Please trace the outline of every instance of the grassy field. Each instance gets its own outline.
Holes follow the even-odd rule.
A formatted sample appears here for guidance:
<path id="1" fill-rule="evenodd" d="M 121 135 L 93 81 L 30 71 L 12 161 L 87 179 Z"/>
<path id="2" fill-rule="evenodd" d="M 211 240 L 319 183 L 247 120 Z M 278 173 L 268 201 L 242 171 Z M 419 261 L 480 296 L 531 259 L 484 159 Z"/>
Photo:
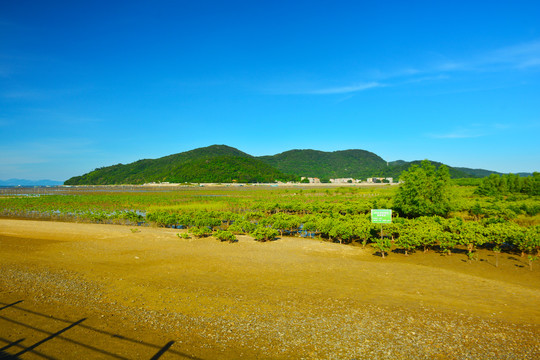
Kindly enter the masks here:
<path id="1" fill-rule="evenodd" d="M 370 359 L 374 358 L 401 359 L 534 359 L 540 357 L 540 267 L 530 271 L 526 260 L 515 254 L 502 254 L 499 267 L 495 267 L 493 252 L 479 248 L 477 261 L 469 262 L 463 251 L 447 257 L 432 251 L 408 256 L 394 252 L 384 259 L 374 255 L 373 249 L 295 237 L 281 237 L 274 241 L 260 243 L 247 236 L 239 236 L 236 243 L 220 242 L 213 238 L 181 239 L 175 234 L 184 230 L 140 226 L 135 233 L 130 226 L 0 219 L 0 347 L 5 355 L 20 353 L 20 358 L 69 358 L 254 359 Z"/>

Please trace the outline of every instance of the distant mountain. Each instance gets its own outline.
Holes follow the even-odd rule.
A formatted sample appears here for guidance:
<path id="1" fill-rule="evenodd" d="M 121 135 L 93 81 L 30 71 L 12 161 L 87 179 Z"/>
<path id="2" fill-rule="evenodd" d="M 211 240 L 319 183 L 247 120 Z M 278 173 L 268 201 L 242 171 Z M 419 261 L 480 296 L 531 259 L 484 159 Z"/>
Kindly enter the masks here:
<path id="1" fill-rule="evenodd" d="M 360 150 L 350 150 L 330 152 L 325 152 L 313 150 L 292 150 L 275 155 L 259 157 L 262 160 L 282 171 L 297 176 L 317 177 L 321 179 L 340 178 L 349 178 L 364 179 L 368 177 L 391 177 L 397 180 L 403 171 L 408 170 L 412 164 L 420 165 L 420 160 L 409 162 L 402 160 L 387 162 L 377 155 L 368 151 Z M 453 178 L 460 178 L 475 177 L 475 175 L 466 172 L 464 167 L 460 169 L 449 167 L 450 176 Z M 437 167 L 444 164 L 432 160 L 431 163 Z"/>
<path id="2" fill-rule="evenodd" d="M 71 178 L 64 183 L 68 185 L 91 184 L 140 184 L 152 182 L 165 182 L 178 183 L 191 182 L 195 183 L 208 182 L 273 182 L 277 180 L 288 180 L 293 177 L 286 175 L 256 158 L 237 149 L 223 145 L 213 145 L 208 147 L 201 148 L 156 159 L 144 159 L 126 165 L 122 164 L 99 168 L 89 173 Z"/>
<path id="3" fill-rule="evenodd" d="M 60 181 L 48 180 L 47 179 L 41 180 L 35 180 L 17 179 L 13 178 L 13 179 L 4 180 L 0 180 L 0 186 L 56 186 L 61 185 L 64 183 Z"/>
<path id="4" fill-rule="evenodd" d="M 408 163 L 407 161 L 401 160 L 394 160 L 396 161 L 392 161 L 388 163 L 388 164 L 392 166 L 397 165 L 403 165 Z"/>
<path id="5" fill-rule="evenodd" d="M 401 160 L 389 162 L 389 166 L 382 172 L 385 177 L 391 177 L 397 180 L 400 176 L 402 172 L 409 169 L 413 165 L 421 166 L 421 160 L 417 160 L 408 162 Z M 477 177 L 464 171 L 465 168 L 456 168 L 448 166 L 448 168 L 451 178 L 464 178 Z M 429 161 L 438 168 L 439 167 L 444 164 L 439 162 L 433 161 Z"/>
<path id="6" fill-rule="evenodd" d="M 387 166 L 387 162 L 374 153 L 362 150 L 346 150 L 342 151 L 326 152 L 314 150 L 291 150 L 276 155 L 258 157 L 263 161 L 272 166 L 285 173 L 292 174 L 297 176 L 316 177 L 323 179 L 338 178 L 363 178 L 380 175 Z"/>
<path id="7" fill-rule="evenodd" d="M 459 167 L 454 167 L 454 169 L 461 171 L 468 174 L 472 177 L 486 177 L 492 174 L 502 175 L 502 173 L 481 169 L 474 169 Z"/>
<path id="8" fill-rule="evenodd" d="M 329 152 L 314 150 L 292 150 L 274 155 L 255 157 L 239 150 L 225 145 L 214 145 L 156 159 L 144 159 L 128 164 L 120 164 L 99 168 L 86 174 L 66 180 L 65 185 L 94 184 L 140 184 L 152 182 L 191 183 L 211 182 L 216 183 L 235 182 L 273 182 L 277 180 L 297 180 L 301 177 L 317 177 L 324 181 L 333 178 L 348 178 L 365 179 L 369 177 L 391 177 L 398 180 L 402 172 L 409 169 L 414 164 L 420 164 L 420 160 L 409 162 L 402 160 L 387 162 L 376 154 L 363 150 L 348 150 Z M 452 178 L 484 177 L 496 172 L 480 169 L 473 169 L 458 167 L 448 167 Z M 438 168 L 442 163 L 431 161 Z"/>

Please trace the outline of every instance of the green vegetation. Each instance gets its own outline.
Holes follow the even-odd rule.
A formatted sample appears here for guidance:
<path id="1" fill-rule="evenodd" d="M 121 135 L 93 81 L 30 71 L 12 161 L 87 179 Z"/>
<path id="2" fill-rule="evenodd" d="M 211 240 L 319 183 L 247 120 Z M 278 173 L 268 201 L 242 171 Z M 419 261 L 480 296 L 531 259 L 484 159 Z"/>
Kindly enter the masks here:
<path id="1" fill-rule="evenodd" d="M 423 161 L 427 160 L 415 160 L 417 161 L 407 162 L 402 161 L 389 163 L 389 166 L 383 174 L 386 177 L 400 178 L 401 174 L 405 171 L 409 170 L 412 166 L 421 166 Z M 437 169 L 443 166 L 447 167 L 449 174 L 452 179 L 461 179 L 474 178 L 474 175 L 466 171 L 465 172 L 466 168 L 460 168 L 460 170 L 452 167 L 447 166 L 439 162 L 433 161 L 429 162 Z"/>
<path id="2" fill-rule="evenodd" d="M 92 184 L 97 185 L 124 184 L 140 184 L 154 182 L 189 183 L 236 182 L 248 183 L 259 182 L 274 182 L 278 180 L 294 180 L 293 176 L 283 174 L 260 160 L 238 150 L 224 145 L 216 145 L 198 149 L 153 160 L 146 159 L 125 165 L 121 164 L 100 168 L 81 176 L 74 177 L 66 181 L 66 185 Z"/>
<path id="3" fill-rule="evenodd" d="M 450 176 L 446 166 L 441 166 L 437 169 L 428 160 L 421 162 L 421 166 L 414 165 L 407 171 L 403 172 L 401 179 L 403 185 L 399 187 L 397 194 L 394 201 L 394 206 L 401 215 L 409 217 L 430 216 L 447 216 L 451 208 L 450 203 L 451 192 L 450 191 Z"/>
<path id="4" fill-rule="evenodd" d="M 187 233 L 179 233 L 175 234 L 177 235 L 179 239 L 191 239 L 191 236 Z"/>
<path id="5" fill-rule="evenodd" d="M 185 229 L 179 237 L 214 237 L 222 241 L 234 242 L 237 235 L 246 234 L 258 241 L 268 241 L 285 236 L 303 237 L 370 248 L 381 256 L 394 256 L 395 252 L 409 255 L 417 251 L 438 251 L 445 255 L 466 254 L 470 261 L 474 261 L 478 247 L 493 250 L 496 267 L 500 252 L 511 252 L 521 255 L 525 259 L 530 255 L 530 267 L 540 254 L 540 196 L 519 192 L 506 195 L 480 195 L 478 189 L 483 185 L 473 186 L 452 184 L 445 166 L 437 168 L 427 161 L 418 166 L 414 166 L 403 175 L 404 182 L 399 188 L 386 186 L 371 187 L 291 188 L 250 186 L 205 188 L 197 187 L 185 187 L 162 191 L 149 191 L 143 186 L 140 191 L 121 191 L 122 187 L 105 187 L 74 189 L 66 188 L 54 195 L 26 196 L 0 196 L 0 216 L 120 224 L 128 224 L 134 233 L 141 226 L 156 226 Z M 382 238 L 380 225 L 370 223 L 370 210 L 377 208 L 395 209 L 392 224 L 384 224 Z"/>
<path id="6" fill-rule="evenodd" d="M 266 156 L 260 157 L 261 160 L 285 173 L 296 175 L 298 177 L 302 176 L 324 178 L 346 178 L 350 177 L 360 179 L 375 176 L 382 174 L 383 170 L 387 165 L 385 161 L 374 153 L 362 150 L 347 150 L 343 151 L 327 152 L 312 150 L 291 150 L 272 156 Z"/>
<path id="7" fill-rule="evenodd" d="M 523 177 L 513 174 L 499 175 L 493 174 L 483 179 L 475 192 L 480 195 L 495 196 L 514 194 L 518 193 L 530 195 L 540 195 L 540 173 L 536 172 L 530 177 Z"/>
<path id="8" fill-rule="evenodd" d="M 270 227 L 260 226 L 258 226 L 249 234 L 257 241 L 263 242 L 273 240 L 278 234 L 278 230 L 274 229 Z"/>
<path id="9" fill-rule="evenodd" d="M 236 237 L 232 232 L 224 230 L 218 230 L 212 235 L 215 237 L 219 240 L 222 241 L 235 242 L 237 241 Z"/>
<path id="10" fill-rule="evenodd" d="M 212 230 L 207 227 L 203 226 L 195 226 L 190 229 L 190 233 L 195 237 L 198 238 L 207 237 L 211 235 L 212 235 Z"/>
<path id="11" fill-rule="evenodd" d="M 99 168 L 81 176 L 74 177 L 66 181 L 65 185 L 98 185 L 158 183 L 162 182 L 177 183 L 254 183 L 258 182 L 271 183 L 277 181 L 297 181 L 302 177 L 318 177 L 323 183 L 332 178 L 349 178 L 364 179 L 368 177 L 391 177 L 397 180 L 402 173 L 412 166 L 419 165 L 419 161 L 408 162 L 402 161 L 387 162 L 375 154 L 362 150 L 350 150 L 330 152 L 311 150 L 293 150 L 270 156 L 255 157 L 234 148 L 223 145 L 214 145 L 156 159 L 144 159 L 128 164 L 120 164 Z M 486 170 L 459 168 L 448 168 L 451 178 L 468 178 L 478 176 L 477 174 L 489 174 L 494 173 Z M 438 168 L 444 164 L 432 162 Z"/>

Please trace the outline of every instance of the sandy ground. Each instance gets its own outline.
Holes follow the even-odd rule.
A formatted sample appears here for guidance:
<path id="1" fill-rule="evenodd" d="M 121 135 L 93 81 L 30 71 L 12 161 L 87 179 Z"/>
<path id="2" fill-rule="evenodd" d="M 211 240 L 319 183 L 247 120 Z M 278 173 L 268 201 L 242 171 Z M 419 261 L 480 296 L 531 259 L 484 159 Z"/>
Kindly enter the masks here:
<path id="1" fill-rule="evenodd" d="M 540 359 L 540 263 L 530 272 L 526 260 L 516 255 L 502 254 L 497 268 L 492 252 L 480 251 L 478 261 L 468 262 L 464 254 L 445 256 L 435 253 L 406 255 L 393 253 L 385 259 L 373 255 L 373 250 L 306 239 L 286 238 L 260 244 L 247 237 L 240 237 L 237 243 L 222 243 L 212 238 L 183 240 L 177 237 L 178 230 L 146 227 L 136 228 L 121 226 L 0 219 L 0 358 L 41 359 L 302 359 Z"/>

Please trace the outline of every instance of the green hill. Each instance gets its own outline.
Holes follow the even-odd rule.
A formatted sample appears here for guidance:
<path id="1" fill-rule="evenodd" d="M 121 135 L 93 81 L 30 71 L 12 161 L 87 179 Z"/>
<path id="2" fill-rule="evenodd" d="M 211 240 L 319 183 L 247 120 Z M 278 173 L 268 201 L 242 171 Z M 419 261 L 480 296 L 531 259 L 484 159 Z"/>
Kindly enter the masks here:
<path id="1" fill-rule="evenodd" d="M 468 174 L 472 177 L 476 177 L 480 178 L 482 177 L 486 177 L 492 174 L 502 175 L 503 174 L 493 171 L 492 171 L 481 169 L 474 169 L 459 167 L 454 167 L 454 169 L 461 171 Z"/>
<path id="2" fill-rule="evenodd" d="M 93 184 L 97 185 L 114 184 L 140 184 L 152 182 L 168 182 L 175 183 L 192 182 L 196 183 L 203 182 L 273 182 L 277 179 L 282 180 L 288 180 L 292 178 L 284 174 L 256 158 L 237 149 L 223 145 L 214 145 L 156 159 L 144 159 L 126 165 L 122 164 L 99 168 L 89 173 L 71 178 L 64 183 L 68 185 Z"/>
<path id="3" fill-rule="evenodd" d="M 415 164 L 420 165 L 420 160 L 410 162 L 399 160 L 391 162 L 387 162 L 376 154 L 362 150 L 347 150 L 343 151 L 327 152 L 312 150 L 293 150 L 270 156 L 263 156 L 258 158 L 273 166 L 285 173 L 292 174 L 296 176 L 317 177 L 321 179 L 340 178 L 348 178 L 365 179 L 368 177 L 391 177 L 397 180 L 403 171 L 408 170 L 411 165 Z M 452 178 L 462 178 L 475 177 L 476 175 L 468 173 L 464 168 L 455 168 L 449 167 L 449 171 Z M 431 163 L 438 167 L 443 163 L 435 162 Z"/>
<path id="4" fill-rule="evenodd" d="M 420 161 L 409 162 L 401 160 L 387 162 L 376 154 L 362 150 L 349 150 L 329 152 L 313 150 L 292 150 L 270 156 L 254 157 L 237 149 L 223 145 L 214 145 L 155 159 L 144 159 L 128 164 L 120 164 L 99 168 L 81 176 L 74 177 L 66 181 L 65 185 L 77 185 L 138 184 L 158 182 L 182 183 L 187 182 L 196 183 L 205 182 L 222 183 L 235 181 L 244 183 L 261 182 L 273 182 L 277 180 L 297 180 L 301 177 L 317 177 L 324 181 L 333 178 L 352 178 L 364 180 L 368 177 L 392 177 L 397 181 L 402 172 L 414 164 L 420 164 Z M 469 178 L 486 176 L 495 172 L 479 169 L 457 168 L 448 167 L 452 178 Z M 438 167 L 443 164 L 437 162 L 431 162 Z"/>
<path id="5" fill-rule="evenodd" d="M 285 173 L 298 176 L 317 177 L 322 179 L 339 178 L 363 178 L 380 175 L 387 165 L 386 161 L 374 153 L 362 150 L 349 150 L 330 152 L 326 152 L 314 150 L 291 150 L 276 155 L 258 157 L 263 161 L 272 166 Z"/>
<path id="6" fill-rule="evenodd" d="M 401 160 L 397 160 L 399 161 L 390 162 L 388 167 L 382 172 L 384 177 L 392 177 L 397 181 L 403 171 L 408 170 L 412 165 L 416 165 L 420 166 L 422 160 L 417 160 L 408 162 Z M 455 168 L 448 166 L 449 171 L 451 178 L 467 178 L 476 177 L 476 176 L 465 171 L 466 168 Z M 444 164 L 434 161 L 429 161 L 438 168 L 439 167 Z"/>

